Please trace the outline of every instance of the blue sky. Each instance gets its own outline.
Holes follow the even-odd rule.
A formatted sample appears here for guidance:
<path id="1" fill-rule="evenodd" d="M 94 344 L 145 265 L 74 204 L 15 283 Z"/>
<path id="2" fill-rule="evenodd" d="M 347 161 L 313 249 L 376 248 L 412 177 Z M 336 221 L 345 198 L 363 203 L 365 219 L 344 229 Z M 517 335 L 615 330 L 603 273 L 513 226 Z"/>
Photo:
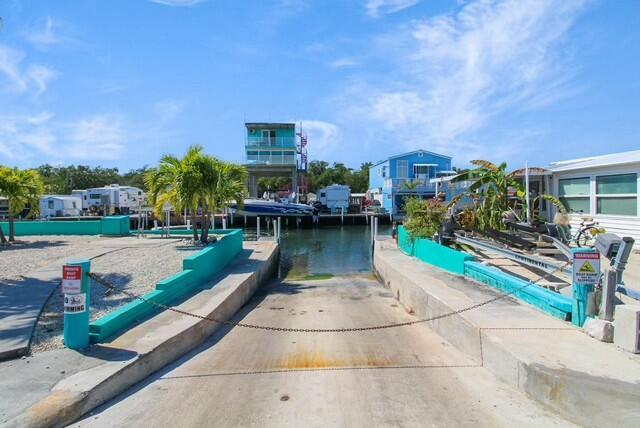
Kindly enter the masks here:
<path id="1" fill-rule="evenodd" d="M 231 161 L 242 161 L 245 121 L 297 121 L 309 132 L 309 158 L 344 162 L 351 167 L 418 147 L 453 156 L 454 165 L 463 166 L 475 158 L 543 166 L 551 161 L 640 148 L 640 0 L 507 0 L 503 1 L 421 0 L 106 0 L 0 0 L 0 157 L 0 163 L 29 168 L 43 163 L 117 166 L 123 171 L 156 162 L 163 153 L 182 154 L 190 144 L 201 144 L 211 153 Z"/>

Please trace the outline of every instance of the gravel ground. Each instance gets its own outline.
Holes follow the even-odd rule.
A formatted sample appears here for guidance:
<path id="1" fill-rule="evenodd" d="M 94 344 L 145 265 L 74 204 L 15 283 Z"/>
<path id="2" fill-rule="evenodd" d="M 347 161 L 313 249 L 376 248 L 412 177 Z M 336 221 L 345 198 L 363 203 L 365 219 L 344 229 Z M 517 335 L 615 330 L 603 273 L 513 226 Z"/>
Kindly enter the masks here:
<path id="1" fill-rule="evenodd" d="M 0 247 L 0 280 L 11 280 L 20 279 L 21 274 L 27 276 L 31 272 L 45 267 L 58 260 L 81 255 L 95 240 L 108 239 L 92 236 L 51 236 L 45 237 L 35 236 L 33 237 L 20 237 L 19 241 L 7 247 Z"/>
<path id="2" fill-rule="evenodd" d="M 144 294 L 154 290 L 157 282 L 181 271 L 183 259 L 201 250 L 201 246 L 195 246 L 188 240 L 162 242 L 160 239 L 158 245 L 153 247 L 135 248 L 123 248 L 93 259 L 91 266 L 91 271 L 100 274 L 117 286 L 132 293 L 139 294 Z M 36 327 L 31 349 L 34 353 L 63 347 L 62 339 L 63 323 L 63 299 L 59 287 L 54 292 L 45 307 Z M 94 283 L 91 292 L 91 320 L 97 319 L 125 304 L 129 303 L 132 299 L 120 293 L 106 293 L 106 288 Z"/>

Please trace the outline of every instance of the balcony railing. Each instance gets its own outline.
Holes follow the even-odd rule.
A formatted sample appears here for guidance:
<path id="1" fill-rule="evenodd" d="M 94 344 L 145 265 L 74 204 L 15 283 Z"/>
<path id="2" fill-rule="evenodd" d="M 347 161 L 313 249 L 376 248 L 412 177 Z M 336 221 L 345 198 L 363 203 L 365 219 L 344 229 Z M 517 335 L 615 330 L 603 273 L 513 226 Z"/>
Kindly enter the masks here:
<path id="1" fill-rule="evenodd" d="M 251 154 L 247 154 L 246 159 L 248 164 L 254 164 L 277 165 L 296 165 L 296 156 L 290 152 L 279 154 L 273 154 L 269 151 L 263 152 L 258 151 L 257 153 Z"/>
<path id="2" fill-rule="evenodd" d="M 435 192 L 435 184 L 430 184 L 427 178 L 413 178 L 415 179 L 404 178 L 400 179 L 396 178 L 397 179 L 388 179 L 385 183 L 385 187 L 389 188 L 393 188 L 396 192 L 417 193 L 431 192 Z"/>
<path id="3" fill-rule="evenodd" d="M 245 146 L 248 148 L 290 148 L 288 149 L 296 148 L 296 137 L 277 137 L 255 136 L 248 136 L 246 142 Z"/>

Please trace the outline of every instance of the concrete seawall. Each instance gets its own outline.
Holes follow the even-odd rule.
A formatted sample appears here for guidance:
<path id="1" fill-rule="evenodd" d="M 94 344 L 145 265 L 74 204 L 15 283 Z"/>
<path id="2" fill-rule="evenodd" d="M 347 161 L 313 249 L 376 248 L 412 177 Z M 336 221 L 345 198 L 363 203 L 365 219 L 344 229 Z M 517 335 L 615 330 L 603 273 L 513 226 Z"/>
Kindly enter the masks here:
<path id="1" fill-rule="evenodd" d="M 612 345 L 596 341 L 569 324 L 546 315 L 527 305 L 509 297 L 475 309 L 429 322 L 425 324 L 493 373 L 498 378 L 552 409 L 569 420 L 585 426 L 636 426 L 640 416 L 640 357 L 621 351 Z M 388 240 L 375 243 L 374 267 L 383 284 L 389 288 L 404 307 L 421 319 L 440 315 L 466 308 L 498 296 L 499 292 L 483 285 L 430 266 L 400 252 L 393 241 Z"/>
<path id="2" fill-rule="evenodd" d="M 217 323 L 166 311 L 128 331 L 114 340 L 100 345 L 100 350 L 104 355 L 104 363 L 66 378 L 55 385 L 47 396 L 8 422 L 7 426 L 34 427 L 64 426 L 111 399 L 198 346 L 221 326 Z M 221 320 L 229 320 L 251 298 L 260 285 L 275 275 L 278 267 L 279 248 L 275 242 L 263 241 L 255 243 L 245 243 L 245 248 L 236 261 L 218 275 L 214 286 L 204 290 L 176 307 L 184 311 Z"/>

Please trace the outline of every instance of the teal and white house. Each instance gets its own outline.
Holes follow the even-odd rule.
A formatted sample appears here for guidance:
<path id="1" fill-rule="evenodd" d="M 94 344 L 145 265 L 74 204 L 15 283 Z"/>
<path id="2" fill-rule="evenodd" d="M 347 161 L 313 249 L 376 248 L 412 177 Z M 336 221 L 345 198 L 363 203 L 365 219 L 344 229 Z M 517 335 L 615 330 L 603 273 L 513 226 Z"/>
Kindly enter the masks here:
<path id="1" fill-rule="evenodd" d="M 424 150 L 416 150 L 410 152 L 392 156 L 373 165 L 369 171 L 369 197 L 380 201 L 382 206 L 392 216 L 402 216 L 404 212 L 405 197 L 414 196 L 425 198 L 435 197 L 437 190 L 436 184 L 429 182 L 435 178 L 455 174 L 451 167 L 451 157 Z"/>
<path id="2" fill-rule="evenodd" d="M 298 152 L 295 123 L 245 123 L 246 132 L 245 143 L 245 164 L 249 173 L 248 189 L 251 197 L 258 197 L 258 179 L 264 177 L 291 177 L 292 183 L 297 183 L 298 163 Z"/>

